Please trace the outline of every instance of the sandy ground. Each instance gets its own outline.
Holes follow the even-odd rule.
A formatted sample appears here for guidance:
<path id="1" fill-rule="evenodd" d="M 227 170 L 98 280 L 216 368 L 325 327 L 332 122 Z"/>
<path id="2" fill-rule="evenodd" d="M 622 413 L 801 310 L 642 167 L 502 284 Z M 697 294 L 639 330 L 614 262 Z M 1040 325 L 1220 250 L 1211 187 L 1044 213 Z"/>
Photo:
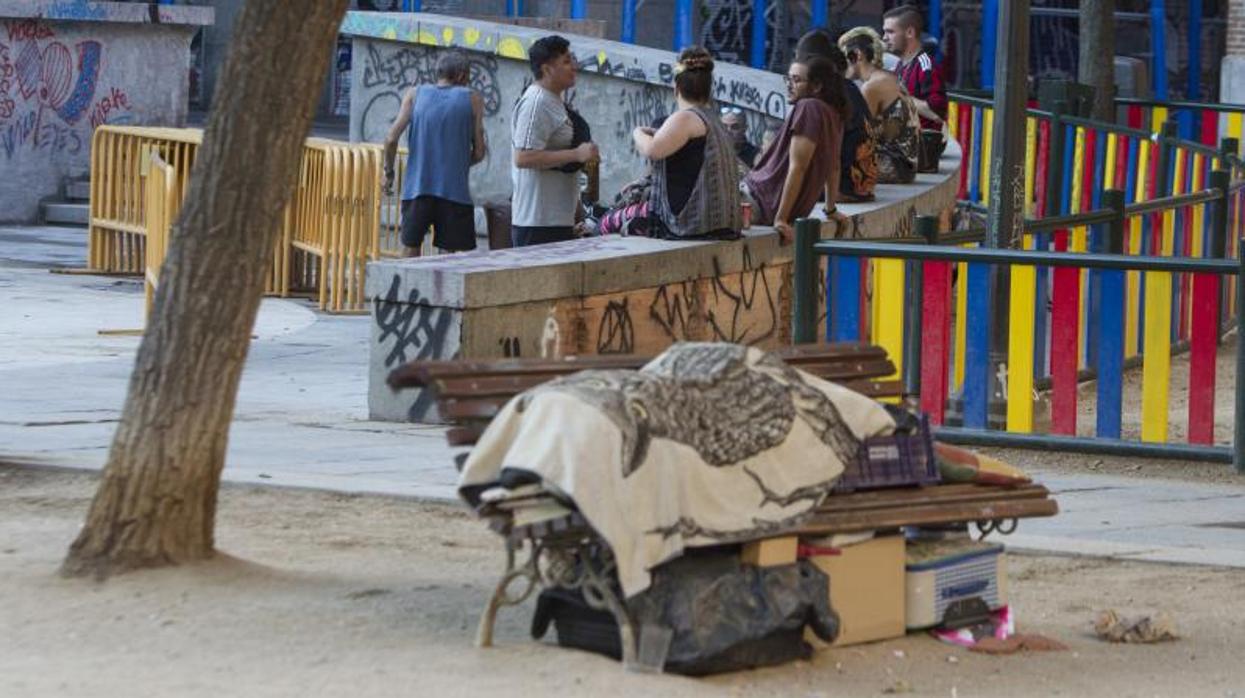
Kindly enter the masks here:
<path id="1" fill-rule="evenodd" d="M 1070 651 L 1002 657 L 979 656 L 920 635 L 860 647 L 822 650 L 807 662 L 698 680 L 627 673 L 614 661 L 533 641 L 525 633 L 532 606 L 502 610 L 497 648 L 482 651 L 471 647 L 477 613 L 502 562 L 497 541 L 463 509 L 399 499 L 237 486 L 224 487 L 217 527 L 220 558 L 204 564 L 124 575 L 105 582 L 60 579 L 54 571 L 81 521 L 96 481 L 94 474 L 0 466 L 0 695 L 10 696 L 525 695 L 799 696 L 876 695 L 906 683 L 917 696 L 1236 696 L 1245 687 L 1245 621 L 1238 604 L 1245 591 L 1245 575 L 1239 571 L 1068 558 L 1012 557 L 1012 599 L 1022 631 L 1041 633 L 1069 644 Z M 1095 611 L 1108 606 L 1129 614 L 1168 611 L 1185 637 L 1177 642 L 1151 646 L 1108 645 L 1093 638 L 1089 626 Z"/>

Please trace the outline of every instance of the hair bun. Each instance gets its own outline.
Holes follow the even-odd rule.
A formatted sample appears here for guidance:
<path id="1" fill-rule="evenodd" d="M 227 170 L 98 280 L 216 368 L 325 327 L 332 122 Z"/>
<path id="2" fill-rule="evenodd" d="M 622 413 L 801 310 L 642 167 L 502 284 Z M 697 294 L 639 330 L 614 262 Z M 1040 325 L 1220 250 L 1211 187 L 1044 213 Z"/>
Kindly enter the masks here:
<path id="1" fill-rule="evenodd" d="M 711 56 L 705 55 L 699 55 L 686 58 L 682 61 L 685 70 L 689 71 L 706 70 L 713 70 L 713 60 Z"/>

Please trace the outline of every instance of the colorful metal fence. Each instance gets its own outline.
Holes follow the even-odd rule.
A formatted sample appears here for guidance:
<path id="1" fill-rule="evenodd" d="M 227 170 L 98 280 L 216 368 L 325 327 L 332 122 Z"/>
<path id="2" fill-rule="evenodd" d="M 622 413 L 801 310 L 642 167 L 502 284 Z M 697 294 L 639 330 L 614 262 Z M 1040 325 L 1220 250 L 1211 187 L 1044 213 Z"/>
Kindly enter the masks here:
<path id="1" fill-rule="evenodd" d="M 826 338 L 835 341 L 870 340 L 881 344 L 905 363 L 905 390 L 939 426 L 955 420 L 963 428 L 943 430 L 948 438 L 983 444 L 1051 447 L 1122 454 L 1157 455 L 1233 462 L 1245 472 L 1245 442 L 1241 439 L 1242 385 L 1236 386 L 1236 450 L 1214 445 L 1215 355 L 1220 336 L 1223 277 L 1234 279 L 1241 274 L 1238 260 L 1173 254 L 1174 227 L 1166 227 L 1160 236 L 1165 254 L 1133 255 L 1124 253 L 1123 237 L 1130 219 L 1158 212 L 1170 221 L 1177 209 L 1209 205 L 1216 232 L 1209 244 L 1221 250 L 1232 222 L 1239 219 L 1245 182 L 1228 183 L 1224 172 L 1216 172 L 1214 189 L 1185 195 L 1173 201 L 1123 208 L 1120 191 L 1106 193 L 1111 208 L 1091 212 L 1082 217 L 1107 225 L 1105 250 L 1093 252 L 967 248 L 961 246 L 843 241 L 818 242 L 815 222 L 797 230 L 795 298 L 816 297 L 816 274 L 802 268 L 816 269 L 815 255 L 828 256 Z M 1172 372 L 1173 290 L 1182 278 L 1190 277 L 1193 295 L 1188 386 L 1181 397 L 1188 401 L 1186 444 L 1173 443 L 1169 433 Z M 1035 413 L 1035 329 L 1040 323 L 1034 299 L 1039 272 L 1051 273 L 1061 291 L 1053 295 L 1052 312 L 1059 320 L 1049 348 L 1056 364 L 1050 380 L 1050 425 L 1039 431 Z M 1128 275 L 1139 275 L 1146 289 L 1139 410 L 1126 410 L 1124 372 L 1126 365 L 1124 310 Z M 1098 295 L 1090 317 L 1093 362 L 1087 367 L 1097 378 L 1093 423 L 1078 423 L 1079 358 L 1086 347 L 1077 329 L 1079 299 L 1075 283 L 1086 276 Z M 850 275 L 882 260 L 905 268 L 902 282 L 869 299 Z M 883 332 L 866 333 L 858 320 L 880 305 L 879 316 L 893 317 L 910 341 L 897 343 Z M 1004 430 L 988 431 L 992 384 L 1001 388 L 1006 410 Z M 1004 347 L 991 347 L 995 302 L 1003 303 L 1007 327 Z M 794 337 L 807 340 L 818 334 L 806 314 L 795 313 Z M 962 366 L 956 367 L 955 336 L 964 337 Z M 991 351 L 1005 353 L 1005 373 L 993 363 Z M 1238 372 L 1245 369 L 1245 343 L 1238 345 Z M 1007 291 L 997 297 L 995 285 L 1003 272 Z M 1036 231 L 1062 222 L 1051 221 L 1030 226 Z M 967 298 L 959 303 L 954 292 L 962 287 Z M 954 416 L 947 409 L 953 402 L 959 408 Z M 1239 322 L 1239 298 L 1232 317 Z"/>

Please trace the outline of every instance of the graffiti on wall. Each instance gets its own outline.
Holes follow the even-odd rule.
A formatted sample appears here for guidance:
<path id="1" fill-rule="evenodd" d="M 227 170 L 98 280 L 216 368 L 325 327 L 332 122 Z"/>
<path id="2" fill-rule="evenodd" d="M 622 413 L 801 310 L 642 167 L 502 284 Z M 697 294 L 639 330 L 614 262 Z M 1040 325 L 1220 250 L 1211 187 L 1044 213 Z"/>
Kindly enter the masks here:
<path id="1" fill-rule="evenodd" d="M 706 14 L 702 25 L 700 43 L 711 51 L 718 59 L 741 64 L 749 64 L 751 56 L 752 26 L 754 2 L 750 0 L 707 0 L 702 11 Z M 769 3 L 763 19 L 766 24 L 766 41 L 765 68 L 772 70 L 781 70 L 787 61 L 787 45 L 790 39 L 786 29 L 788 10 L 787 3 Z"/>
<path id="2" fill-rule="evenodd" d="M 374 42 L 367 42 L 363 57 L 362 88 L 375 92 L 368 101 L 363 111 L 363 129 L 364 141 L 379 141 L 383 139 L 392 120 L 398 112 L 403 92 L 412 86 L 436 83 L 437 48 L 419 45 L 408 45 L 396 50 L 391 50 Z M 496 116 L 501 107 L 501 88 L 497 78 L 498 60 L 495 56 L 474 52 L 467 52 L 470 68 L 470 87 L 479 93 L 484 103 L 486 117 Z"/>
<path id="3" fill-rule="evenodd" d="M 68 43 L 58 40 L 52 28 L 36 20 L 7 21 L 0 37 L 0 151 L 6 159 L 13 159 L 18 153 L 26 151 L 77 154 L 86 149 L 91 129 L 101 124 L 127 122 L 132 106 L 124 89 L 115 86 L 101 90 L 98 83 L 105 49 L 99 41 L 89 40 Z"/>

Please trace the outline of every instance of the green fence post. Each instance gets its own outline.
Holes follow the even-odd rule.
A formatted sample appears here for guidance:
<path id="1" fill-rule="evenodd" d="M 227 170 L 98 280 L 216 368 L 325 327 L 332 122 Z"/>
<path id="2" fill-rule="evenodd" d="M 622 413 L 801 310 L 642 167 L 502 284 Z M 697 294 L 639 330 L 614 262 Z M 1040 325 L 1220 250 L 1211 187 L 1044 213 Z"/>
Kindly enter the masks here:
<path id="1" fill-rule="evenodd" d="M 1220 151 L 1221 155 L 1220 160 L 1219 169 L 1223 169 L 1228 171 L 1230 176 L 1235 174 L 1235 167 L 1226 157 L 1230 155 L 1237 158 L 1239 151 L 1239 142 L 1237 138 L 1233 137 L 1226 137 L 1220 140 Z"/>
<path id="2" fill-rule="evenodd" d="M 1053 106 L 1049 129 L 1047 171 L 1045 195 L 1046 199 L 1043 217 L 1058 216 L 1061 212 L 1061 201 L 1063 170 L 1064 143 L 1065 137 L 1062 119 L 1063 112 L 1067 110 L 1067 102 L 1059 99 Z"/>
<path id="3" fill-rule="evenodd" d="M 1245 379 L 1241 378 L 1245 375 L 1245 338 L 1240 337 L 1245 317 L 1245 254 L 1239 254 L 1239 242 L 1238 244 L 1238 265 L 1236 289 L 1236 310 L 1237 330 L 1235 402 L 1233 460 L 1237 473 L 1245 476 Z"/>
<path id="4" fill-rule="evenodd" d="M 795 246 L 793 266 L 792 339 L 793 344 L 811 343 L 817 341 L 816 323 L 818 302 L 816 277 L 818 266 L 814 246 L 820 237 L 820 221 L 806 218 L 795 221 Z"/>
<path id="5" fill-rule="evenodd" d="M 1221 167 L 1211 172 L 1208 185 L 1218 193 L 1218 198 L 1210 209 L 1211 221 L 1208 257 L 1218 259 L 1225 259 L 1227 255 L 1227 243 L 1229 232 L 1231 197 L 1229 190 L 1231 177 L 1227 169 L 1228 163 L 1221 161 Z M 1217 343 L 1222 346 L 1224 332 L 1228 321 L 1229 280 L 1225 278 L 1221 280 L 1220 307 L 1218 322 Z"/>
<path id="6" fill-rule="evenodd" d="M 1107 189 L 1103 191 L 1101 199 L 1103 207 L 1111 209 L 1115 214 L 1107 228 L 1107 236 L 1103 251 L 1110 254 L 1123 254 L 1126 222 L 1125 209 L 1125 193 L 1117 189 Z"/>

